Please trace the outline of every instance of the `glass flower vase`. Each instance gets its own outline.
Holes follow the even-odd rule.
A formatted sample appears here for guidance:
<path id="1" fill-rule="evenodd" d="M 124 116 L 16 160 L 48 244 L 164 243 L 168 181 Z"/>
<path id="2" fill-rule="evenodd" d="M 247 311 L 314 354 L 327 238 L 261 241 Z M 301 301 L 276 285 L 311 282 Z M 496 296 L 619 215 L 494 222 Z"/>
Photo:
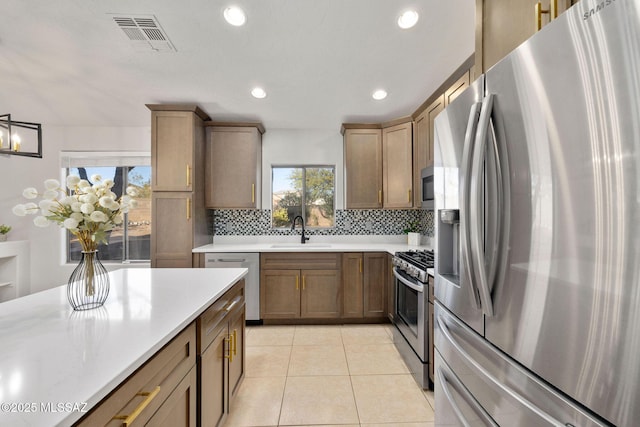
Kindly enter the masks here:
<path id="1" fill-rule="evenodd" d="M 102 306 L 108 297 L 110 287 L 109 276 L 107 271 L 98 258 L 98 250 L 93 251 L 83 251 L 81 260 L 69 278 L 67 289 L 67 294 L 70 305 L 76 310 L 88 310 Z"/>

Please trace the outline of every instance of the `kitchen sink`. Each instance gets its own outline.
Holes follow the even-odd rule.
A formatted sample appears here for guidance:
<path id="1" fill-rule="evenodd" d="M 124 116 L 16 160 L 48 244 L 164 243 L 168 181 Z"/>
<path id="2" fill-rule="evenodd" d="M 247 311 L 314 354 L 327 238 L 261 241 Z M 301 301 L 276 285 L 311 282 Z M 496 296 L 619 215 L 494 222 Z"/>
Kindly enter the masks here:
<path id="1" fill-rule="evenodd" d="M 300 249 L 305 248 L 330 248 L 332 244 L 323 244 L 307 243 L 303 244 L 299 243 L 284 243 L 282 244 L 273 244 L 269 247 L 274 248 L 296 248 Z"/>

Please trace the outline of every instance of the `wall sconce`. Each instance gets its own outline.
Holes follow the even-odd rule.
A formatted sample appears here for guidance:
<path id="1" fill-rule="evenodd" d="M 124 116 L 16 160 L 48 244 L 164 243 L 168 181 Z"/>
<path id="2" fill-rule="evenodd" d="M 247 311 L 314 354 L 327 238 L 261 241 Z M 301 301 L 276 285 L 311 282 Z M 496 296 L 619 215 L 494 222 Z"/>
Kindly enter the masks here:
<path id="1" fill-rule="evenodd" d="M 42 158 L 42 135 L 41 124 L 17 121 L 13 121 L 10 114 L 0 115 L 0 154 L 14 155 L 38 158 Z"/>

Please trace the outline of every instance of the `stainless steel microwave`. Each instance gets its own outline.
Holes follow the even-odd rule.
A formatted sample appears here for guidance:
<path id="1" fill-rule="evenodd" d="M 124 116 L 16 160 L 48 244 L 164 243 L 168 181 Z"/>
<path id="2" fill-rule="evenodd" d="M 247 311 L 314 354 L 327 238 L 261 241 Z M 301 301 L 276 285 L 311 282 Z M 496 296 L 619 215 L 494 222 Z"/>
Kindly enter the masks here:
<path id="1" fill-rule="evenodd" d="M 431 165 L 421 170 L 421 205 L 423 209 L 428 209 L 433 210 L 435 206 L 434 193 L 434 170 L 433 165 Z"/>

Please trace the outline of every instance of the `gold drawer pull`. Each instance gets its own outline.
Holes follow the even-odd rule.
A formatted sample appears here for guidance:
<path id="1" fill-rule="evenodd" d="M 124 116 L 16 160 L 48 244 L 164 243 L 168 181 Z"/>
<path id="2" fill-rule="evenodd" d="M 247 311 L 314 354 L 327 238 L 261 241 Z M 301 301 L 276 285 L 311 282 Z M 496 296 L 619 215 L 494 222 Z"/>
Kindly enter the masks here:
<path id="1" fill-rule="evenodd" d="M 235 344 L 234 343 L 234 335 L 230 334 L 228 338 L 225 338 L 225 342 L 226 340 L 228 344 L 228 355 L 223 356 L 228 359 L 230 363 L 232 363 L 234 354 L 233 349 Z"/>
<path id="2" fill-rule="evenodd" d="M 237 355 L 237 331 L 238 330 L 234 329 L 233 334 L 233 354 L 234 356 Z"/>
<path id="3" fill-rule="evenodd" d="M 186 208 L 187 210 L 186 215 L 186 219 L 189 220 L 191 219 L 191 199 L 189 198 L 187 199 L 186 200 Z"/>
<path id="4" fill-rule="evenodd" d="M 235 305 L 239 303 L 242 298 L 243 297 L 239 296 L 235 298 L 234 299 L 225 309 L 226 312 L 230 312 Z"/>
<path id="5" fill-rule="evenodd" d="M 557 0 L 550 0 L 550 5 L 549 9 L 542 9 L 542 3 L 538 2 L 535 6 L 535 10 L 536 28 L 537 31 L 541 30 L 542 26 L 542 14 L 550 14 L 550 21 L 556 18 L 558 14 Z"/>
<path id="6" fill-rule="evenodd" d="M 136 393 L 136 396 L 144 396 L 145 398 L 134 410 L 130 415 L 119 415 L 112 418 L 115 420 L 123 420 L 123 426 L 127 426 L 131 425 L 140 414 L 151 402 L 161 390 L 161 386 L 157 386 L 153 391 L 149 392 L 142 392 Z"/>
<path id="7" fill-rule="evenodd" d="M 381 204 L 382 202 L 382 190 L 379 190 L 378 193 L 378 203 Z"/>
<path id="8" fill-rule="evenodd" d="M 190 165 L 187 164 L 186 167 L 186 185 L 189 186 L 191 185 L 191 169 Z"/>
<path id="9" fill-rule="evenodd" d="M 360 273 L 363 273 L 363 261 L 361 257 L 359 260 L 359 269 Z"/>
<path id="10" fill-rule="evenodd" d="M 299 290 L 299 276 L 296 276 L 296 290 Z"/>
<path id="11" fill-rule="evenodd" d="M 306 282 L 305 276 L 303 274 L 302 279 L 302 289 L 305 290 Z"/>
<path id="12" fill-rule="evenodd" d="M 252 184 L 251 195 L 251 202 L 254 203 L 255 203 L 255 184 Z"/>
<path id="13" fill-rule="evenodd" d="M 411 191 L 412 193 L 411 189 L 408 189 L 408 202 L 411 203 Z"/>

